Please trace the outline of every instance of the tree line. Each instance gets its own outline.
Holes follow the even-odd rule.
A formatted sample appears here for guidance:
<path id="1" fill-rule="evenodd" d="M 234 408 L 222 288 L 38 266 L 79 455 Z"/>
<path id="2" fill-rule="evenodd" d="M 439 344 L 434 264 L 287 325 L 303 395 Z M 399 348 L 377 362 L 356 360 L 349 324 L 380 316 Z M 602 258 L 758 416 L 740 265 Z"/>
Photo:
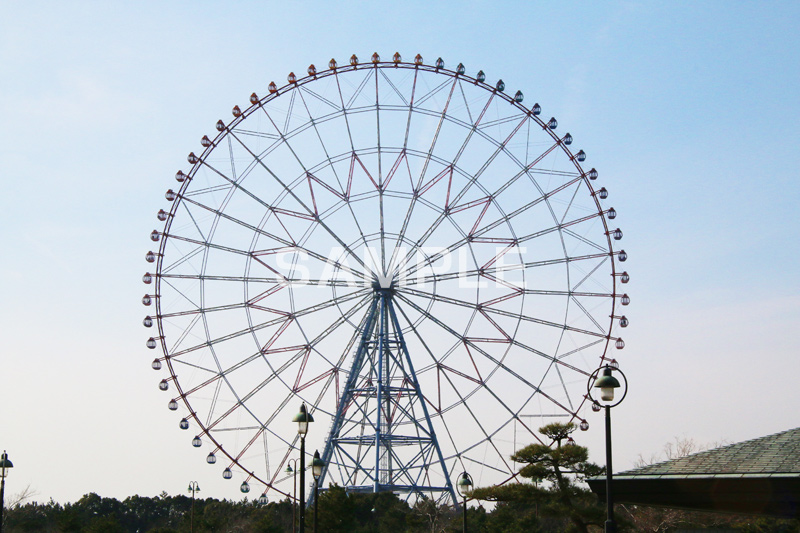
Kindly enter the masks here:
<path id="1" fill-rule="evenodd" d="M 4 514 L 4 531 L 8 533 L 29 532 L 58 533 L 173 533 L 194 532 L 250 532 L 276 533 L 293 531 L 293 507 L 289 499 L 262 505 L 253 500 L 195 499 L 192 512 L 192 498 L 183 495 L 171 496 L 165 492 L 155 497 L 132 496 L 121 501 L 91 493 L 72 503 L 60 504 L 51 499 L 48 503 L 16 502 Z M 552 445 L 532 444 L 516 452 L 511 459 L 523 466 L 518 473 L 526 482 L 474 489 L 467 516 L 470 532 L 543 532 L 602 532 L 606 509 L 582 482 L 588 476 L 603 475 L 604 469 L 588 460 L 588 450 L 570 439 L 575 425 L 555 423 L 539 429 Z M 410 504 L 393 493 L 352 494 L 334 485 L 319 494 L 318 531 L 328 533 L 453 533 L 463 531 L 460 509 L 422 497 Z M 619 531 L 645 531 L 655 533 L 716 527 L 745 533 L 800 532 L 799 521 L 663 509 L 640 506 L 617 505 Z M 306 531 L 313 531 L 314 509 L 306 511 Z M 668 456 L 675 448 L 669 445 L 665 448 Z"/>

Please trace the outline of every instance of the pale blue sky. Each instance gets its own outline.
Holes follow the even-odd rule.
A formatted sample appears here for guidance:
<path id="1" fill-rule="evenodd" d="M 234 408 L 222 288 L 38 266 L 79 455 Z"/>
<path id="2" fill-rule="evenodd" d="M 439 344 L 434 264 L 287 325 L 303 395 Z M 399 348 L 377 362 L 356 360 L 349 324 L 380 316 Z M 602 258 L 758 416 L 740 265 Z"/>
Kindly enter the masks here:
<path id="1" fill-rule="evenodd" d="M 0 375 L 0 443 L 16 466 L 7 489 L 12 494 L 29 483 L 40 499 L 75 500 L 88 491 L 121 498 L 133 494 L 179 493 L 194 478 L 209 496 L 239 498 L 239 491 L 208 469 L 164 406 L 141 325 L 144 261 L 164 193 L 201 138 L 253 92 L 264 93 L 269 82 L 335 58 L 399 53 L 485 70 L 488 80 L 504 79 L 509 93 L 520 89 L 575 136 L 575 146 L 586 151 L 617 211 L 632 280 L 626 288 L 632 299 L 621 364 L 632 383 L 631 395 L 614 413 L 616 469 L 629 468 L 639 453 L 650 455 L 678 435 L 702 442 L 743 440 L 797 426 L 800 299 L 798 235 L 800 84 L 797 33 L 800 5 L 792 2 L 402 2 L 168 2 L 3 2 L 0 6 L 0 175 L 6 190 L 0 199 L 5 232 L 3 265 L 3 371 Z M 600 415 L 589 432 L 578 435 L 597 461 L 603 461 Z"/>

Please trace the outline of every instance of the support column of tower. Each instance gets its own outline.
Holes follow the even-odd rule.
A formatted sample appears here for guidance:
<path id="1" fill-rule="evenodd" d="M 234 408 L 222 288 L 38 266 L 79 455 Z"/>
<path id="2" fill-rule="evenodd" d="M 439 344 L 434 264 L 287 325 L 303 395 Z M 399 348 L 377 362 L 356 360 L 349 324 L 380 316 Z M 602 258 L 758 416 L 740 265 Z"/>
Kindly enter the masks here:
<path id="1" fill-rule="evenodd" d="M 330 467 L 341 472 L 343 485 L 350 492 L 386 492 L 423 494 L 446 493 L 455 505 L 457 500 L 411 360 L 394 307 L 394 287 L 381 287 L 377 282 L 373 286 L 374 298 L 361 325 L 361 335 L 344 388 L 340 398 L 323 456 L 326 467 L 320 479 L 324 480 Z"/>

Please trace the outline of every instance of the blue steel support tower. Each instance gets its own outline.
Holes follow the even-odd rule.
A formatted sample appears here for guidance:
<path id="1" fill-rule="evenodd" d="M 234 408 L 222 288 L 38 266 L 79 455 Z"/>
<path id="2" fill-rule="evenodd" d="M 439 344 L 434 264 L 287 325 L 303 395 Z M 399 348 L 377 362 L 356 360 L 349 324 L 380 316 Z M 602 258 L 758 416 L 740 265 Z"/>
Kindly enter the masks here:
<path id="1" fill-rule="evenodd" d="M 325 479 L 329 468 L 339 469 L 347 490 L 351 492 L 390 492 L 423 495 L 434 493 L 446 493 L 455 505 L 457 499 L 402 332 L 393 301 L 394 285 L 383 280 L 373 283 L 373 299 L 361 325 L 361 336 L 351 368 L 338 404 L 323 456 L 326 465 L 319 482 Z"/>

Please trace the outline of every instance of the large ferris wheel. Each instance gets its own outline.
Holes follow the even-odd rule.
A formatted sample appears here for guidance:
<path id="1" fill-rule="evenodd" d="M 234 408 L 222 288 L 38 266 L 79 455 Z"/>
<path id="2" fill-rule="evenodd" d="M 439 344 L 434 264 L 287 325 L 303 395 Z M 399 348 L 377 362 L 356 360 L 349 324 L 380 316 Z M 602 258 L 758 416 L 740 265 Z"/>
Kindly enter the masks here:
<path id="1" fill-rule="evenodd" d="M 300 446 L 290 419 L 304 401 L 319 427 L 309 434 L 327 465 L 321 477 L 353 491 L 385 491 L 455 498 L 453 477 L 467 469 L 483 484 L 513 481 L 518 473 L 509 457 L 518 441 L 536 439 L 536 419 L 572 421 L 585 430 L 585 380 L 624 343 L 616 331 L 628 322 L 617 307 L 630 302 L 618 285 L 630 279 L 617 266 L 627 255 L 612 245 L 623 233 L 609 225 L 617 211 L 604 205 L 608 190 L 596 186 L 597 170 L 584 168 L 585 152 L 573 150 L 570 133 L 558 134 L 556 118 L 542 119 L 540 105 L 524 105 L 522 92 L 506 93 L 503 81 L 488 84 L 482 71 L 469 76 L 462 64 L 449 70 L 441 59 L 427 66 L 419 55 L 405 63 L 397 53 L 389 62 L 374 54 L 368 63 L 352 57 L 346 66 L 331 60 L 326 70 L 310 66 L 304 78 L 290 74 L 286 85 L 269 84 L 267 96 L 251 95 L 247 108 L 233 107 L 233 120 L 217 122 L 215 135 L 202 137 L 203 150 L 188 156 L 189 170 L 176 173 L 177 184 L 165 194 L 170 206 L 157 212 L 163 228 L 150 234 L 159 247 L 145 256 L 156 268 L 143 279 L 153 287 L 142 303 L 155 309 L 143 324 L 158 330 L 146 344 L 161 351 L 151 366 L 167 374 L 158 387 L 170 393 L 169 409 L 184 413 L 178 425 L 189 432 L 192 446 L 210 448 L 206 461 L 224 464 L 224 478 L 240 477 L 243 492 L 253 484 L 285 495 L 292 482 L 283 471 Z"/>

